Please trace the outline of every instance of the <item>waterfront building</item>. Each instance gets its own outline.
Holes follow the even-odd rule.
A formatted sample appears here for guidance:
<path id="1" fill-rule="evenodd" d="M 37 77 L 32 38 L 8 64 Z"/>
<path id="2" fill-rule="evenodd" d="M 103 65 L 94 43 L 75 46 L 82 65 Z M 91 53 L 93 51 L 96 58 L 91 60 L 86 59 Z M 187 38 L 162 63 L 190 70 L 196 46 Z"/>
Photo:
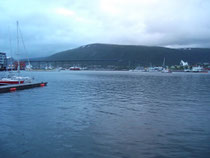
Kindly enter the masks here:
<path id="1" fill-rule="evenodd" d="M 0 52 L 0 71 L 2 71 L 6 70 L 7 64 L 6 53 Z"/>

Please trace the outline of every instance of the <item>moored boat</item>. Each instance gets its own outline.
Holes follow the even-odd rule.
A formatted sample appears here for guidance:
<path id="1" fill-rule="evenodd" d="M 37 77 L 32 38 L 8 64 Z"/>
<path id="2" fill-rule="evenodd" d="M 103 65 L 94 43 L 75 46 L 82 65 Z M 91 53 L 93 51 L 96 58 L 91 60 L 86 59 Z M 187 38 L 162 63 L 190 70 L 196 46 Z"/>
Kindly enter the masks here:
<path id="1" fill-rule="evenodd" d="M 165 73 L 172 73 L 172 71 L 170 69 L 166 68 L 165 68 L 160 72 Z"/>
<path id="2" fill-rule="evenodd" d="M 164 58 L 162 67 L 163 67 L 161 72 L 164 73 L 172 73 L 172 72 L 165 64 L 165 58 Z"/>
<path id="3" fill-rule="evenodd" d="M 70 67 L 69 70 L 71 70 L 78 71 L 82 69 L 79 67 L 73 66 L 75 67 Z"/>
<path id="4" fill-rule="evenodd" d="M 208 73 L 208 70 L 205 70 L 203 67 L 199 66 L 194 66 L 193 68 L 192 66 L 192 71 L 190 72 L 199 73 Z"/>
<path id="5" fill-rule="evenodd" d="M 26 77 L 20 76 L 20 61 L 18 58 L 17 63 L 17 74 L 12 73 L 12 72 L 8 74 L 8 76 L 7 77 L 3 77 L 0 81 L 1 86 L 3 83 L 3 85 L 6 84 L 17 84 L 30 83 L 32 82 L 32 78 L 30 77 Z M 17 55 L 19 52 L 19 35 L 20 31 L 19 28 L 19 24 L 17 20 Z"/>
<path id="6" fill-rule="evenodd" d="M 17 76 L 13 76 L 11 77 L 3 78 L 0 80 L 0 84 L 16 84 L 31 83 L 32 82 L 32 78 L 28 77 Z"/>
<path id="7" fill-rule="evenodd" d="M 25 82 L 23 81 L 14 80 L 10 80 L 7 78 L 0 80 L 0 85 L 9 84 L 22 84 Z"/>

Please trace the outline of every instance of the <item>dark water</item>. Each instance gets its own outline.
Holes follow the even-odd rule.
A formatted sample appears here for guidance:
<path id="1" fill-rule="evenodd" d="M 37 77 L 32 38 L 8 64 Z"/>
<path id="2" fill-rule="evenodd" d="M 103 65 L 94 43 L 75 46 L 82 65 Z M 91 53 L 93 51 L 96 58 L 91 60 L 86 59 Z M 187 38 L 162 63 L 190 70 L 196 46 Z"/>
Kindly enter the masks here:
<path id="1" fill-rule="evenodd" d="M 68 158 L 72 157 L 81 158 L 162 158 L 170 157 L 183 158 L 210 158 L 210 74 L 190 74 L 174 73 L 170 74 L 154 73 L 112 72 L 80 72 L 33 72 L 32 75 L 41 80 L 45 80 L 49 82 L 48 86 L 43 88 L 38 88 L 10 93 L 0 94 L 0 158 Z"/>

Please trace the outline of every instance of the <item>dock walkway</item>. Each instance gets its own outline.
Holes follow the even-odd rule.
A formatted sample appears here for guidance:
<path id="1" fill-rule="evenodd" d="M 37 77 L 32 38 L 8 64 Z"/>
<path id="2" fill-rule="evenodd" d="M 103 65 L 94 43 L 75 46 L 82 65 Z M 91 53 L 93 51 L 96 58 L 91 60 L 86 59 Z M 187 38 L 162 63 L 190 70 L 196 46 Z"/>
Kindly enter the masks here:
<path id="1" fill-rule="evenodd" d="M 0 93 L 5 93 L 14 91 L 18 90 L 22 90 L 27 89 L 38 87 L 43 87 L 47 85 L 47 82 L 42 82 L 40 83 L 32 83 L 20 84 L 6 85 L 0 86 Z"/>

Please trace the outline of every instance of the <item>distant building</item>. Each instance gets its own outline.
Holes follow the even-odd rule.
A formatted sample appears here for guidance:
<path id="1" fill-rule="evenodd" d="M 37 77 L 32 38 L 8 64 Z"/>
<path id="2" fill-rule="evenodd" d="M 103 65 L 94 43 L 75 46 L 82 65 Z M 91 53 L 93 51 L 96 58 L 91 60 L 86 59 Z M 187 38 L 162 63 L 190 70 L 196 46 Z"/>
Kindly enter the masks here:
<path id="1" fill-rule="evenodd" d="M 2 71 L 6 70 L 7 64 L 6 53 L 0 52 L 0 71 Z"/>
<path id="2" fill-rule="evenodd" d="M 10 70 L 14 70 L 15 68 L 14 69 L 14 64 L 15 60 L 11 57 L 7 57 L 7 69 Z"/>
<path id="3" fill-rule="evenodd" d="M 25 70 L 26 64 L 24 61 L 21 61 L 19 62 L 20 66 L 20 70 Z M 18 62 L 16 60 L 14 63 L 14 69 L 17 70 L 18 68 Z"/>
<path id="4" fill-rule="evenodd" d="M 188 62 L 183 62 L 185 61 L 181 60 L 180 65 L 183 66 L 189 66 Z"/>

